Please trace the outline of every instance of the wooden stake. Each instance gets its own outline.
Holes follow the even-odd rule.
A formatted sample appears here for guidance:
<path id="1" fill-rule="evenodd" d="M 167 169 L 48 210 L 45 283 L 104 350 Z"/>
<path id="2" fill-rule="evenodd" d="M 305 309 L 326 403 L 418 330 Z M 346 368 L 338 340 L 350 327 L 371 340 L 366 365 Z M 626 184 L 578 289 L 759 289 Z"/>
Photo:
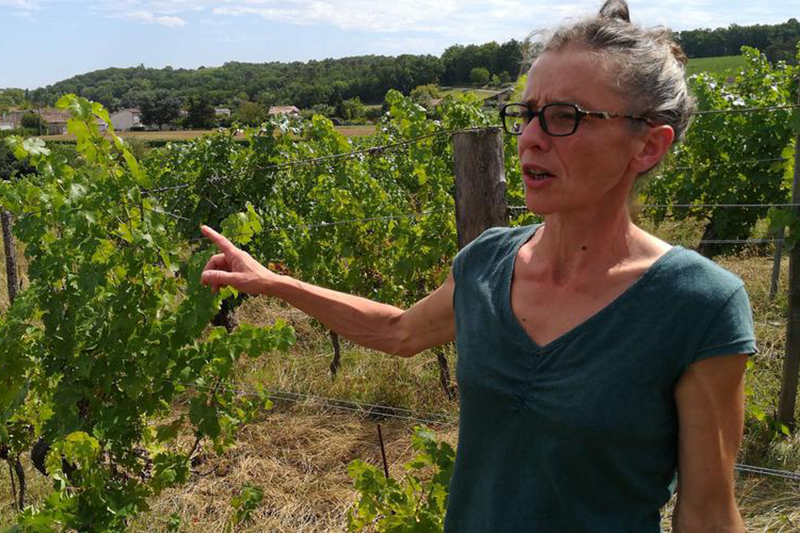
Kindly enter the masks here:
<path id="1" fill-rule="evenodd" d="M 457 133 L 453 135 L 454 149 L 456 213 L 458 237 L 458 246 L 460 250 L 487 229 L 491 227 L 508 225 L 508 210 L 506 198 L 506 185 L 503 152 L 503 135 L 500 128 L 489 128 L 484 130 Z"/>
<path id="2" fill-rule="evenodd" d="M 12 232 L 13 220 L 12 214 L 4 209 L 0 214 L 0 219 L 2 222 L 2 228 L 6 261 L 7 279 L 8 294 L 10 305 L 14 301 L 20 288 L 16 254 L 16 247 Z"/>
<path id="3" fill-rule="evenodd" d="M 798 373 L 800 369 L 800 245 L 795 245 L 789 255 L 788 301 L 789 307 L 787 323 L 787 336 L 777 420 L 793 430 L 795 426 L 794 412 L 796 404 L 798 385 Z M 792 190 L 792 203 L 797 204 L 800 200 L 800 132 L 795 139 L 795 157 L 794 178 Z M 796 204 L 791 207 L 794 217 L 800 217 L 800 209 Z M 798 95 L 798 104 L 800 104 L 800 89 Z"/>
<path id="4" fill-rule="evenodd" d="M 773 300 L 777 292 L 779 282 L 781 262 L 783 251 L 783 240 L 785 236 L 785 228 L 780 228 L 776 235 L 777 242 L 776 243 L 773 261 L 773 266 L 770 290 L 769 296 L 769 300 Z"/>
<path id="5" fill-rule="evenodd" d="M 456 217 L 459 250 L 489 228 L 499 226 L 508 226 L 509 220 L 506 196 L 506 184 L 504 164 L 503 135 L 502 129 L 498 127 L 475 131 L 455 133 L 453 137 L 454 149 Z M 440 381 L 447 397 L 452 400 L 455 395 L 450 383 L 450 377 L 447 359 L 440 351 L 437 355 L 440 373 Z"/>
<path id="6" fill-rule="evenodd" d="M 384 442 L 381 428 L 380 424 L 377 424 L 377 427 L 382 458 L 385 476 L 388 480 L 389 476 L 388 465 L 386 457 Z"/>

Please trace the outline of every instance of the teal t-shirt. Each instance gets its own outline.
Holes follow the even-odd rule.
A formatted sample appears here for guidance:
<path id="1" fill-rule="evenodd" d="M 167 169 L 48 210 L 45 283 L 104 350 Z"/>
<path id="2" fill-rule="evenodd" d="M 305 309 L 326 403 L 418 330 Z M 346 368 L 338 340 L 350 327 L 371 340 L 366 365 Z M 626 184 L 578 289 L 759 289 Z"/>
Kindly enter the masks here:
<path id="1" fill-rule="evenodd" d="M 457 369 L 460 403 L 459 440 L 445 523 L 445 532 L 660 532 L 660 510 L 669 500 L 677 464 L 678 419 L 673 390 L 683 371 L 692 363 L 705 357 L 756 352 L 750 304 L 741 280 L 695 252 L 676 246 L 656 261 L 628 290 L 591 318 L 545 346 L 538 346 L 521 327 L 510 306 L 510 287 L 516 253 L 538 227 L 492 228 L 459 252 L 454 262 Z"/>

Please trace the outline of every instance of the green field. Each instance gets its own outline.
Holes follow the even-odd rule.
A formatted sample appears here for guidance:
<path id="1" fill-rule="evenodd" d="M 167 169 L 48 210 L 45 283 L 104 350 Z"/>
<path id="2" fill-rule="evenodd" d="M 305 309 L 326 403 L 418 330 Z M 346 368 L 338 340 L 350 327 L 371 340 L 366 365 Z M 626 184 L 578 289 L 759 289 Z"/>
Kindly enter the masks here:
<path id="1" fill-rule="evenodd" d="M 729 72 L 733 73 L 737 69 L 743 67 L 745 64 L 744 56 L 721 56 L 715 57 L 690 59 L 687 65 L 686 70 L 688 75 L 698 74 L 702 72 L 721 73 Z"/>
<path id="2" fill-rule="evenodd" d="M 494 95 L 502 89 L 498 88 L 485 89 L 481 88 L 458 87 L 441 87 L 441 97 L 462 95 L 467 93 L 476 95 L 479 99 L 484 99 Z"/>

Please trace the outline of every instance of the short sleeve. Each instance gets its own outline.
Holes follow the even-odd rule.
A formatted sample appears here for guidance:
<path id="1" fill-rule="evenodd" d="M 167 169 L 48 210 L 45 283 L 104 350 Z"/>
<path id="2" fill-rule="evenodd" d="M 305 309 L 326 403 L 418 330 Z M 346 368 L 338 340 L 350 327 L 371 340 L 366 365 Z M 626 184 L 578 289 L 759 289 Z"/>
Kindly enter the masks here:
<path id="1" fill-rule="evenodd" d="M 462 276 L 470 263 L 470 257 L 477 252 L 479 259 L 485 259 L 484 254 L 481 250 L 489 243 L 504 235 L 510 229 L 506 227 L 493 227 L 485 230 L 476 238 L 459 250 L 453 260 L 452 271 L 456 284 Z M 479 251 L 474 252 L 475 248 Z"/>
<path id="2" fill-rule="evenodd" d="M 741 354 L 751 355 L 757 353 L 751 307 L 748 296 L 743 285 L 736 289 L 719 310 L 709 324 L 699 348 L 694 355 L 693 362 L 715 356 Z"/>
<path id="3" fill-rule="evenodd" d="M 461 278 L 465 263 L 467 261 L 466 257 L 469 253 L 469 244 L 467 246 L 458 251 L 452 262 L 452 266 L 451 270 L 455 281 L 457 282 Z"/>

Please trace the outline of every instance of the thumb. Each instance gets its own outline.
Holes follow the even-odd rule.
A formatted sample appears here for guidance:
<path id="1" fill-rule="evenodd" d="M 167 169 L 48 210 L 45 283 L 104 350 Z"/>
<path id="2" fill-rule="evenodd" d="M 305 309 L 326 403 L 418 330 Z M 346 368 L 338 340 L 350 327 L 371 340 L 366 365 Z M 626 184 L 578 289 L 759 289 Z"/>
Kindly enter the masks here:
<path id="1" fill-rule="evenodd" d="M 217 270 L 207 270 L 202 273 L 201 278 L 201 283 L 204 285 L 211 285 L 212 287 L 234 285 L 238 278 L 237 274 L 229 272 Z"/>

